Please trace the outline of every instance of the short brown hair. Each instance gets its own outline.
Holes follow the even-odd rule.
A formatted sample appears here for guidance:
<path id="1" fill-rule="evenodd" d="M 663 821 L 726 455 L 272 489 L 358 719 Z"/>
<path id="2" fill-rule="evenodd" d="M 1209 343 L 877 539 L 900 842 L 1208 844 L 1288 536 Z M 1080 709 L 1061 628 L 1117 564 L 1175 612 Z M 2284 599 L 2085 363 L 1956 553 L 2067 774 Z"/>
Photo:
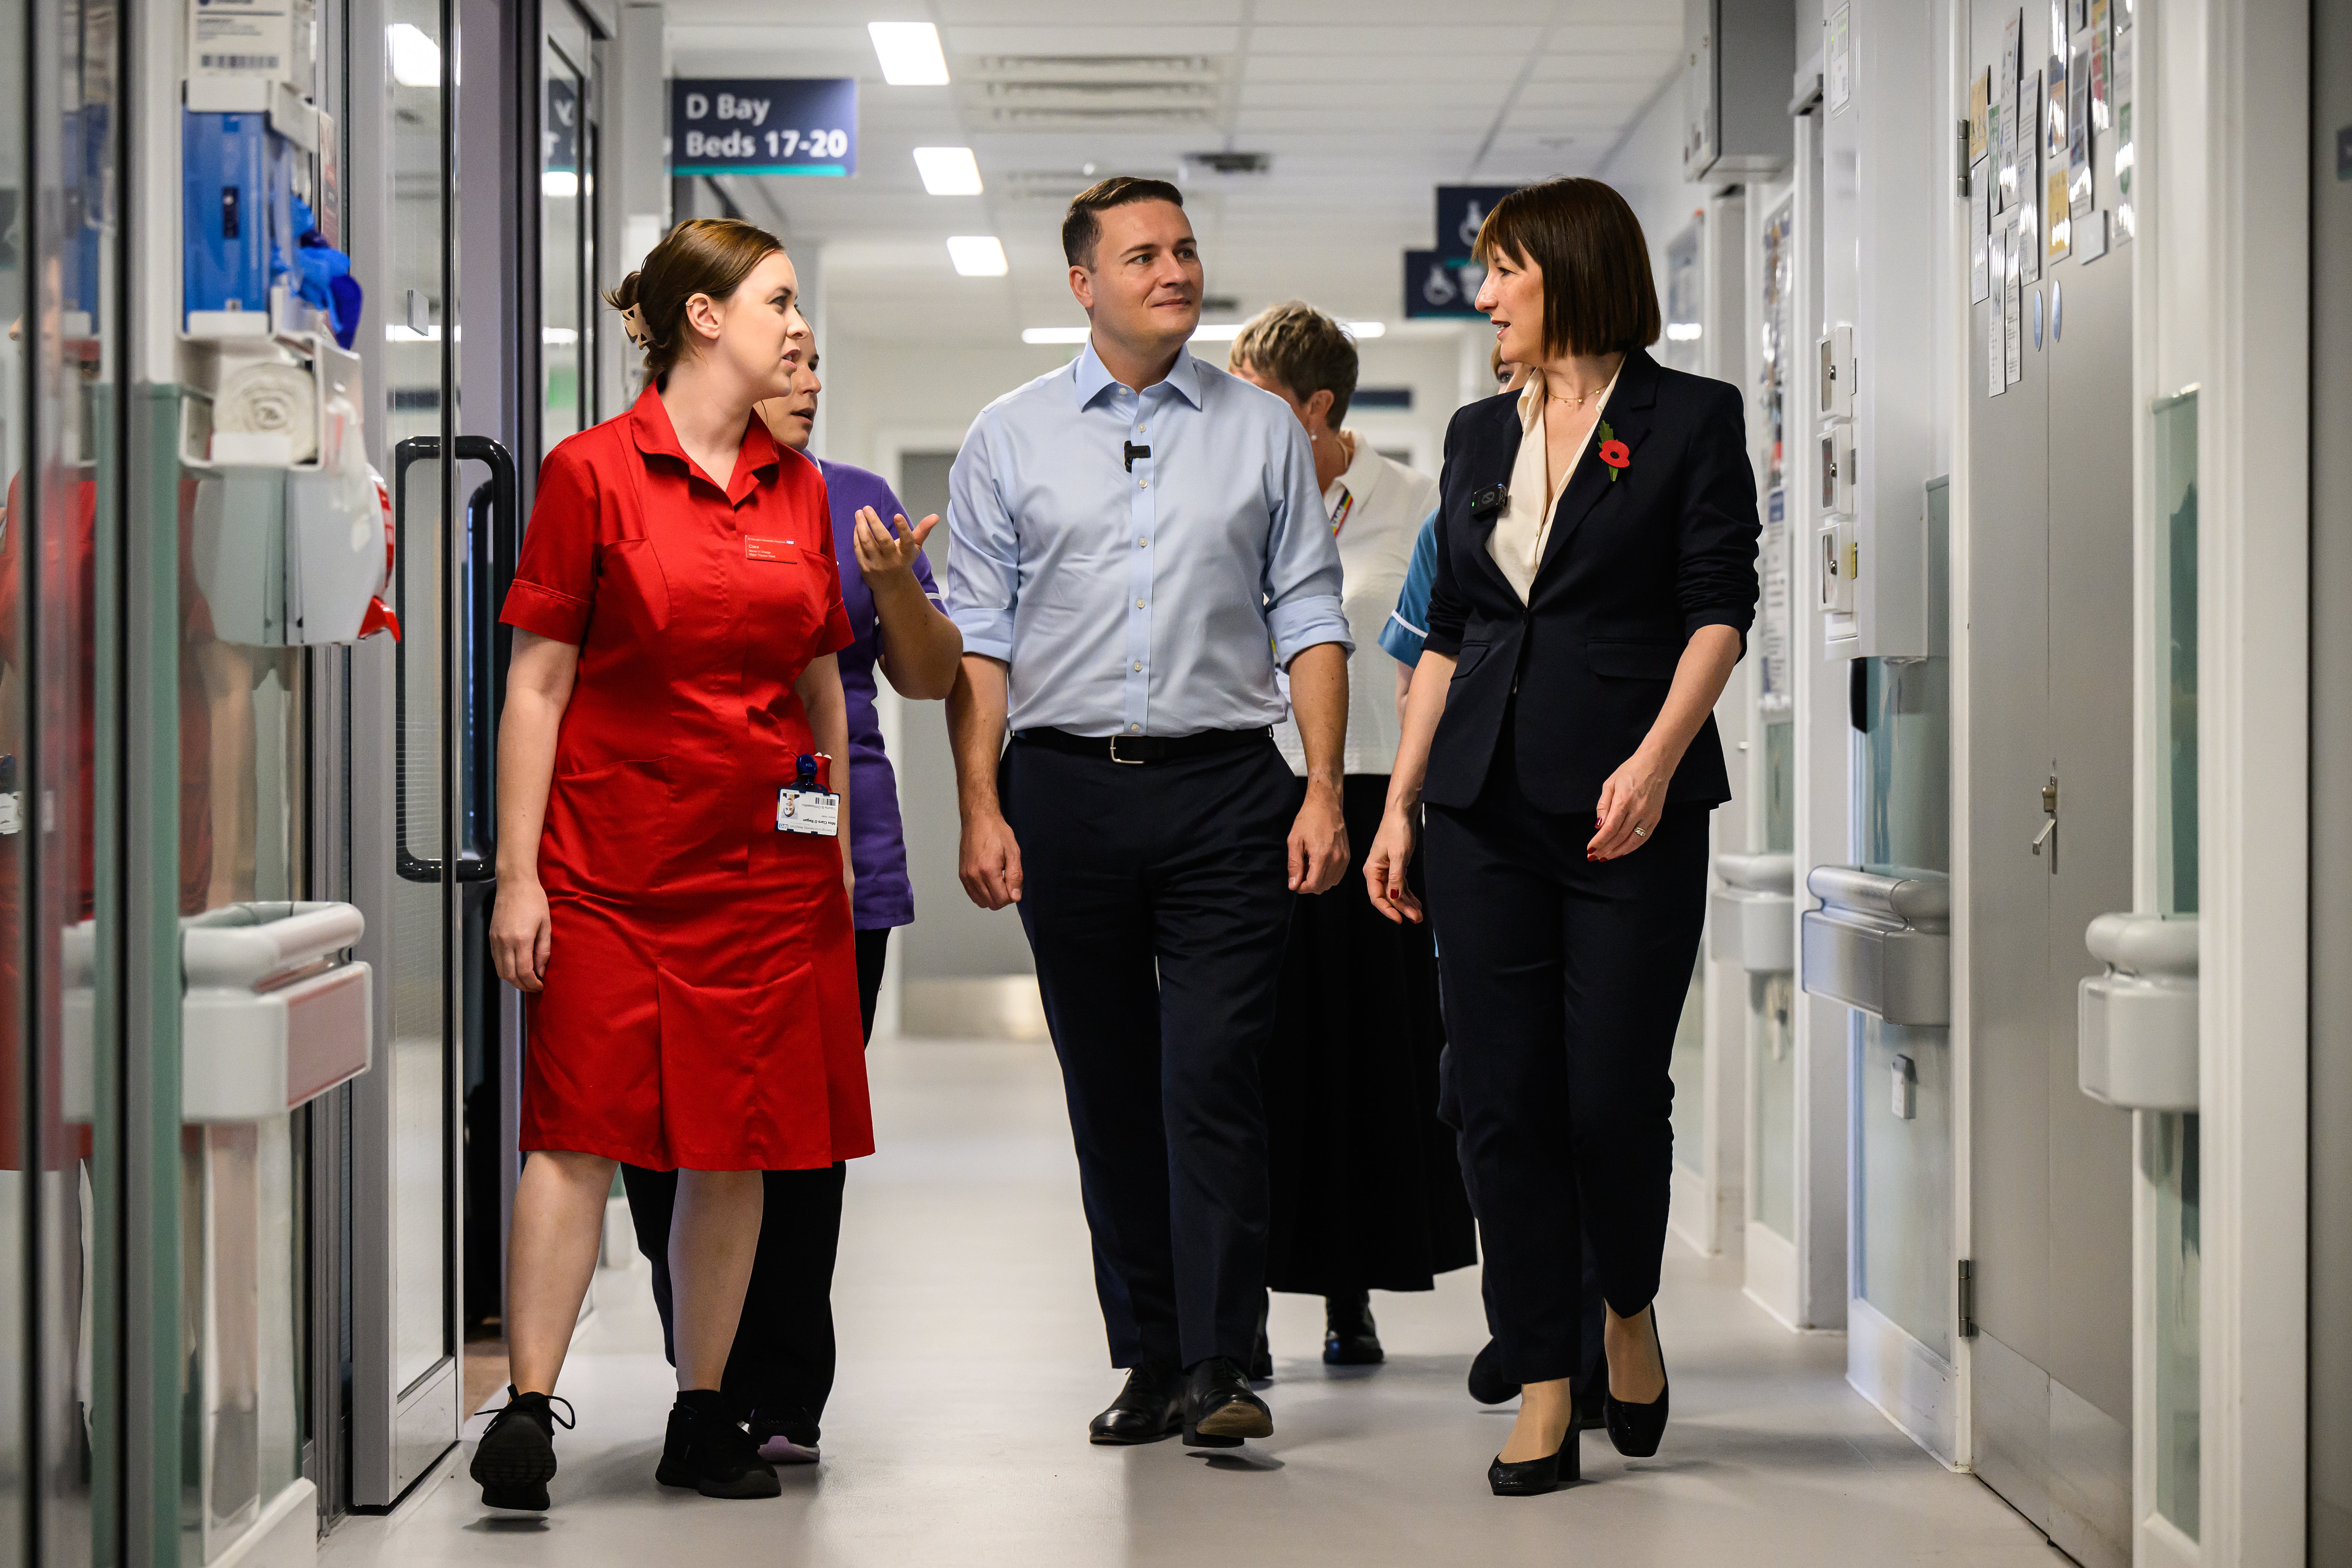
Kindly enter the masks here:
<path id="1" fill-rule="evenodd" d="M 1229 363 L 1244 364 L 1280 384 L 1303 404 L 1317 391 L 1329 391 L 1333 401 L 1326 422 L 1336 429 L 1344 418 L 1359 376 L 1359 359 L 1355 345 L 1334 320 L 1300 300 L 1272 306 L 1244 326 L 1229 353 Z"/>
<path id="2" fill-rule="evenodd" d="M 1120 175 L 1107 178 L 1087 188 L 1072 200 L 1062 226 L 1062 242 L 1068 265 L 1092 268 L 1094 249 L 1101 236 L 1100 212 L 1119 206 L 1150 201 L 1163 201 L 1182 209 L 1182 194 L 1174 184 L 1163 180 Z"/>
<path id="3" fill-rule="evenodd" d="M 1601 180 L 1567 176 L 1517 189 L 1494 205 L 1482 225 L 1472 254 L 1489 267 L 1500 256 L 1535 266 L 1542 275 L 1545 303 L 1542 340 L 1546 353 L 1584 355 L 1624 352 L 1655 343 L 1661 334 L 1662 320 L 1646 241 L 1638 219 L 1621 194 Z"/>
<path id="4" fill-rule="evenodd" d="M 604 297 L 614 309 L 625 311 L 635 307 L 645 337 L 644 353 L 647 375 L 658 384 L 677 363 L 688 342 L 683 319 L 688 302 L 698 293 L 718 301 L 730 298 L 768 255 L 784 253 L 782 243 L 768 231 L 736 218 L 704 218 L 679 222 L 647 255 L 643 263 Z"/>

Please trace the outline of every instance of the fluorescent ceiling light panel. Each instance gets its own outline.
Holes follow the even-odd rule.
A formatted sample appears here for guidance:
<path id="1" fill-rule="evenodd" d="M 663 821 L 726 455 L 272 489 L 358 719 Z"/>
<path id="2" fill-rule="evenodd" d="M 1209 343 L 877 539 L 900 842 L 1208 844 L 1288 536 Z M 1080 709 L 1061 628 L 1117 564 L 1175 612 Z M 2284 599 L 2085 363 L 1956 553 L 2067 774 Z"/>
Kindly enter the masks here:
<path id="1" fill-rule="evenodd" d="M 1665 337 L 1672 342 L 1693 342 L 1700 340 L 1703 335 L 1703 324 L 1696 322 L 1668 322 L 1665 327 Z"/>
<path id="2" fill-rule="evenodd" d="M 893 85 L 945 85 L 950 79 L 936 27 L 930 23 L 872 22 L 867 26 L 887 83 Z"/>
<path id="3" fill-rule="evenodd" d="M 548 198 L 560 200 L 577 199 L 580 190 L 580 178 L 575 171 L 550 169 L 542 172 L 541 177 L 542 195 Z"/>
<path id="4" fill-rule="evenodd" d="M 441 84 L 441 58 L 439 47 L 433 38 L 411 23 L 394 23 L 386 29 L 392 73 L 396 84 L 415 88 L 438 88 Z"/>
<path id="5" fill-rule="evenodd" d="M 1077 344 L 1087 342 L 1090 333 L 1090 328 L 1084 326 L 1071 327 L 1046 327 L 1024 329 L 1021 339 L 1024 344 Z"/>
<path id="6" fill-rule="evenodd" d="M 1343 323 L 1350 335 L 1359 340 L 1373 339 L 1383 336 L 1386 329 L 1384 321 L 1358 321 Z"/>
<path id="7" fill-rule="evenodd" d="M 935 195 L 966 195 L 981 194 L 984 186 L 971 149 L 960 147 L 916 147 L 912 153 L 927 193 Z"/>
<path id="8" fill-rule="evenodd" d="M 999 239 L 993 236 L 956 236 L 947 238 L 947 247 L 957 274 L 967 277 L 1002 277 L 1008 273 L 1008 261 Z"/>

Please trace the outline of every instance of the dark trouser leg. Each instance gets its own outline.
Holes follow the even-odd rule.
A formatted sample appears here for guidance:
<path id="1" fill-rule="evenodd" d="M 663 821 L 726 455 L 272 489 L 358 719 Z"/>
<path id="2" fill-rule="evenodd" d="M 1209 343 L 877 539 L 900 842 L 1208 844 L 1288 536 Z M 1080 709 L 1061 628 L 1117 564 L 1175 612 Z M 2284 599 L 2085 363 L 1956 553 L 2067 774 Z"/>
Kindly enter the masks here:
<path id="1" fill-rule="evenodd" d="M 858 929 L 854 934 L 862 1020 L 865 1037 L 870 1043 L 875 1023 L 879 989 L 883 979 L 891 928 Z"/>
<path id="2" fill-rule="evenodd" d="M 677 1173 L 622 1164 L 621 1170 L 637 1247 L 652 1267 L 652 1293 L 662 1326 L 665 1356 L 674 1367 L 676 1363 L 670 1277 L 667 1259 L 672 1215 L 677 1185 Z"/>
<path id="3" fill-rule="evenodd" d="M 1151 894 L 1159 959 L 1162 1083 L 1171 1184 L 1171 1209 L 1184 1365 L 1219 1355 L 1247 1368 L 1262 1305 L 1268 1215 L 1266 1141 L 1257 1067 L 1275 1029 L 1278 984 L 1293 899 L 1287 888 L 1286 841 L 1296 786 L 1277 751 L 1270 744 L 1171 768 L 1173 798 L 1163 804 L 1174 848 L 1152 868 Z"/>
<path id="4" fill-rule="evenodd" d="M 1570 1123 L 1560 974 L 1561 918 L 1559 892 L 1535 855 L 1489 813 L 1431 809 L 1426 818 L 1428 881 L 1439 942 L 1451 1072 L 1461 1126 L 1460 1162 L 1484 1247 L 1483 1290 L 1507 1377 L 1520 1384 L 1571 1376 L 1580 1369 L 1578 1264 L 1581 1260 L 1575 1173 L 1568 1151 Z"/>
<path id="5" fill-rule="evenodd" d="M 1034 954 L 1042 999 L 1063 1073 L 1111 1361 L 1119 1367 L 1178 1361 L 1177 1298 L 1169 1223 L 1169 1161 L 1160 1102 L 1159 997 L 1137 839 L 1147 830 L 1135 788 L 1099 771 L 1119 766 L 1014 743 L 1001 769 L 1000 795 L 1023 852 L 1024 894 L 1018 908 Z"/>
<path id="6" fill-rule="evenodd" d="M 1431 812 L 1432 891 L 1442 932 L 1449 1025 L 1464 1124 L 1464 1165 L 1487 1247 L 1488 1303 L 1507 1370 L 1522 1383 L 1575 1376 L 1587 1369 L 1583 1239 L 1589 1235 L 1606 1302 L 1622 1315 L 1637 1313 L 1655 1293 L 1664 1243 L 1671 1157 L 1669 1053 L 1703 922 L 1706 812 L 1676 807 L 1633 855 L 1599 865 L 1581 858 L 1590 825 L 1527 811 L 1507 781 L 1470 812 Z"/>

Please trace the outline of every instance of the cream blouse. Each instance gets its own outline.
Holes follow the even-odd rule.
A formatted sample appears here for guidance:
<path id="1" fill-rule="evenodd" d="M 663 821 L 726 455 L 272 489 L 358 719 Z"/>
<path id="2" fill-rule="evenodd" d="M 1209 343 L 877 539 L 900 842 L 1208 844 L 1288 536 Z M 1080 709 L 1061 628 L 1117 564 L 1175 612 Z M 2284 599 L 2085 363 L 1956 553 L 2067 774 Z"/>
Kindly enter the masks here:
<path id="1" fill-rule="evenodd" d="M 1543 426 L 1548 407 L 1546 381 L 1539 369 L 1531 374 L 1519 394 L 1518 411 L 1523 435 L 1507 486 L 1508 500 L 1490 535 L 1488 552 L 1524 604 L 1528 602 L 1562 492 L 1596 437 L 1617 379 L 1616 374 L 1601 393 L 1592 428 L 1584 444 L 1550 486 L 1547 486 L 1547 443 Z"/>

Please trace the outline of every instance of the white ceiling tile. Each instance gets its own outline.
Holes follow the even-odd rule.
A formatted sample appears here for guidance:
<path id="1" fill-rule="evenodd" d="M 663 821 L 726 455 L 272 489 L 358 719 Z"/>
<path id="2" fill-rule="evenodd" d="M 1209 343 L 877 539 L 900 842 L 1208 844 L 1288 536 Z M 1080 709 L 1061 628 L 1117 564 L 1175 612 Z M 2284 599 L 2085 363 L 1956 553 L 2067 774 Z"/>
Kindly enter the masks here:
<path id="1" fill-rule="evenodd" d="M 1479 23 L 1455 26 L 1256 26 L 1250 33 L 1252 53 L 1318 55 L 1334 53 L 1423 56 L 1481 55 L 1501 59 L 1523 56 L 1537 46 L 1542 28 L 1532 25 L 1500 26 Z"/>
<path id="2" fill-rule="evenodd" d="M 1242 68 L 1244 83 L 1275 83 L 1297 81 L 1330 81 L 1387 85 L 1407 91 L 1425 85 L 1463 83 L 1484 87 L 1499 98 L 1516 78 L 1516 66 L 1507 61 L 1478 55 L 1419 57 L 1400 55 L 1335 52 L 1320 55 L 1249 55 Z"/>
<path id="3" fill-rule="evenodd" d="M 962 25 L 944 29 L 944 41 L 950 55 L 1022 54 L 1055 56 L 1106 55 L 1232 54 L 1239 48 L 1240 28 L 1234 26 L 1049 26 Z"/>
<path id="4" fill-rule="evenodd" d="M 927 9 L 947 26 L 1097 26 L 1103 22 L 1107 8 L 1097 0 L 935 0 Z M 1151 25 L 1237 25 L 1244 21 L 1248 8 L 1245 0 L 1152 0 L 1149 12 Z M 909 0 L 892 14 L 912 15 L 927 8 Z"/>

